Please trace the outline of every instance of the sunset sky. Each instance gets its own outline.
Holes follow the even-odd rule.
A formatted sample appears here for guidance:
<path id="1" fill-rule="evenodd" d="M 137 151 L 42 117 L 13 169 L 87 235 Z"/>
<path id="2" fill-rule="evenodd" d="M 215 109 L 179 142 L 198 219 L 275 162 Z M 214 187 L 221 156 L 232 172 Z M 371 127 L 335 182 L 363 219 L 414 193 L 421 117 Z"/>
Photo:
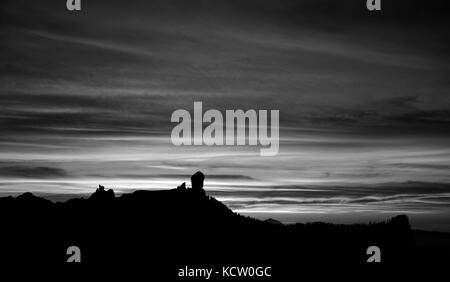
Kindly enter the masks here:
<path id="1" fill-rule="evenodd" d="M 449 5 L 444 1 L 384 1 L 383 11 L 377 15 L 366 11 L 365 1 L 300 0 L 194 1 L 82 1 L 82 12 L 68 12 L 62 0 L 35 1 L 7 0 L 0 5 L 0 195 L 10 195 L 30 191 L 60 200 L 66 195 L 91 193 L 99 183 L 120 192 L 142 189 L 168 189 L 189 181 L 190 175 L 199 170 L 206 174 L 205 190 L 236 211 L 261 218 L 273 217 L 288 222 L 319 220 L 334 222 L 363 222 L 369 220 L 383 220 L 394 214 L 409 214 L 413 227 L 450 231 L 450 92 Z M 276 157 L 260 157 L 259 147 L 173 146 L 169 137 L 174 124 L 169 121 L 175 109 L 193 110 L 193 101 L 202 101 L 204 109 L 280 110 L 280 151 Z"/>

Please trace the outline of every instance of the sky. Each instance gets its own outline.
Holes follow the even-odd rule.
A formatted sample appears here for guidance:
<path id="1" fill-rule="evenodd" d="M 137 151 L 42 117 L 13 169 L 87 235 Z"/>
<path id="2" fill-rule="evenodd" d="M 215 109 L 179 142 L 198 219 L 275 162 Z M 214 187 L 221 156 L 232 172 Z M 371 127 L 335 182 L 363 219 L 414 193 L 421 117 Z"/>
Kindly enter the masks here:
<path id="1" fill-rule="evenodd" d="M 395 214 L 407 214 L 414 228 L 450 231 L 450 126 L 449 5 L 444 1 L 382 1 L 382 12 L 367 12 L 364 1 L 261 0 L 123 1 L 82 0 L 82 11 L 69 12 L 62 0 L 33 1 L 7 0 L 0 3 L 0 196 L 30 191 L 56 199 L 93 192 L 99 183 L 120 193 L 140 189 L 170 189 L 189 179 L 199 169 L 206 174 L 205 189 L 235 211 L 260 218 L 272 217 L 287 222 L 321 221 L 344 223 L 384 220 Z M 259 147 L 241 146 L 173 146 L 170 137 L 174 124 L 170 122 L 172 112 L 178 109 L 193 111 L 194 101 L 202 101 L 204 109 L 280 110 L 280 148 L 277 156 L 260 157 Z"/>

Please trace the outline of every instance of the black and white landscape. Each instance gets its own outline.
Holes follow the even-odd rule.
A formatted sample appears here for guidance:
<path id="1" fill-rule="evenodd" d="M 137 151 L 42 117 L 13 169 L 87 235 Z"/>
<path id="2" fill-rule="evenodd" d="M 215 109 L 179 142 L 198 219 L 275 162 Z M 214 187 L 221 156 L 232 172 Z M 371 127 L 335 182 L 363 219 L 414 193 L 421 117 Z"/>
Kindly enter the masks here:
<path id="1" fill-rule="evenodd" d="M 294 269 L 299 263 L 320 264 L 330 261 L 359 265 L 367 262 L 366 250 L 370 245 L 380 246 L 384 263 L 407 263 L 446 262 L 445 253 L 449 251 L 450 213 L 450 66 L 449 39 L 450 9 L 448 1 L 382 0 L 382 11 L 367 11 L 365 0 L 336 1 L 332 0 L 82 0 L 82 11 L 67 11 L 65 0 L 5 0 L 0 3 L 0 207 L 2 221 L 1 260 L 21 261 L 27 248 L 46 254 L 42 261 L 65 263 L 67 244 L 80 245 L 86 265 L 115 260 L 125 263 L 145 263 L 146 253 L 155 251 L 155 257 L 149 258 L 160 272 L 176 276 L 175 268 L 192 260 L 192 264 L 255 262 L 284 266 L 285 271 Z M 279 147 L 277 155 L 263 157 L 258 146 L 175 146 L 171 140 L 171 114 L 180 108 L 193 113 L 194 102 L 202 102 L 203 110 L 279 110 Z M 204 190 L 189 186 L 190 177 L 196 170 L 206 174 Z M 183 181 L 188 183 L 187 189 L 176 189 Z M 113 255 L 112 243 L 117 245 L 117 255 Z M 292 260 L 292 253 L 303 253 Z M 98 185 L 106 186 L 94 193 Z"/>
<path id="2" fill-rule="evenodd" d="M 321 269 L 351 268 L 350 274 L 381 272 L 386 274 L 393 269 L 398 273 L 416 273 L 410 269 L 416 266 L 428 270 L 439 270 L 445 265 L 447 253 L 450 248 L 450 235 L 446 233 L 415 231 L 411 229 L 406 215 L 400 215 L 383 222 L 374 222 L 367 224 L 341 225 L 316 222 L 312 223 L 285 225 L 274 219 L 262 221 L 235 213 L 218 200 L 208 195 L 203 188 L 204 174 L 198 172 L 192 176 L 192 188 L 187 188 L 185 182 L 175 189 L 154 191 L 141 190 L 116 196 L 114 191 L 101 186 L 87 198 L 77 198 L 55 203 L 28 193 L 15 197 L 0 197 L 0 213 L 7 216 L 2 222 L 2 230 L 8 230 L 0 235 L 3 243 L 0 261 L 3 266 L 20 265 L 56 266 L 55 271 L 70 265 L 71 245 L 79 249 L 78 258 L 82 268 L 66 268 L 72 272 L 76 270 L 91 271 L 97 274 L 108 275 L 110 269 L 115 269 L 110 274 L 143 274 L 156 279 L 190 278 L 178 275 L 180 269 L 209 267 L 215 271 L 208 279 L 214 280 L 233 279 L 247 280 L 257 278 L 276 281 L 283 279 L 300 279 Z M 222 267 L 270 267 L 270 277 L 224 277 Z M 369 256 L 367 249 L 371 246 L 376 246 L 382 254 L 382 264 L 373 266 L 367 263 Z M 324 272 L 319 277 L 335 277 L 333 273 Z"/>

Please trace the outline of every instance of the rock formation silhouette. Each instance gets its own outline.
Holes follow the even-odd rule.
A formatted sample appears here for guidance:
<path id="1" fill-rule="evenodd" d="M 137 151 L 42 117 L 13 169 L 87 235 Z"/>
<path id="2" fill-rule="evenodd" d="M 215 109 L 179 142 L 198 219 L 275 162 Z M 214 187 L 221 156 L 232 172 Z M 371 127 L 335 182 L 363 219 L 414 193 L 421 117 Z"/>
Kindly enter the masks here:
<path id="1" fill-rule="evenodd" d="M 177 187 L 177 189 L 182 191 L 186 190 L 186 184 L 184 181 L 182 184 Z"/>
<path id="2" fill-rule="evenodd" d="M 105 190 L 105 187 L 101 185 L 99 185 L 99 187 L 89 198 L 89 200 L 100 201 L 105 201 L 110 200 L 115 198 L 115 194 L 113 190 L 111 189 Z"/>
<path id="3" fill-rule="evenodd" d="M 202 195 L 205 195 L 205 192 L 203 188 L 205 177 L 205 176 L 202 172 L 198 171 L 196 173 L 191 176 L 191 184 L 193 191 Z"/>

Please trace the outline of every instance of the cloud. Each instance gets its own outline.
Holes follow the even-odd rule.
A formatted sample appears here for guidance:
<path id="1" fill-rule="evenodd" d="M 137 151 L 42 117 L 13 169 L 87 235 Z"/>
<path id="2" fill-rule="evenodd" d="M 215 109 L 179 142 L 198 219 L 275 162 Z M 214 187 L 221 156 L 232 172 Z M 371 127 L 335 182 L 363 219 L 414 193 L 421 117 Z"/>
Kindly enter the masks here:
<path id="1" fill-rule="evenodd" d="M 404 183 L 384 183 L 373 185 L 305 185 L 280 185 L 263 189 L 257 189 L 253 190 L 238 186 L 231 191 L 226 189 L 220 190 L 216 190 L 212 189 L 210 193 L 220 198 L 229 199 L 234 199 L 234 201 L 255 201 L 274 202 L 284 201 L 313 204 L 316 203 L 333 203 L 338 204 L 368 202 L 384 202 L 396 200 L 404 200 L 412 203 L 416 200 L 431 198 L 448 197 L 450 194 L 450 184 L 444 183 L 406 182 Z"/>
<path id="2" fill-rule="evenodd" d="M 414 111 L 414 112 L 397 115 L 394 115 L 390 117 L 393 120 L 399 121 L 410 124 L 433 124 L 438 125 L 440 124 L 448 126 L 450 123 L 450 110 L 433 110 L 431 111 Z"/>
<path id="3" fill-rule="evenodd" d="M 46 179 L 50 178 L 59 178 L 68 176 L 67 172 L 60 168 L 41 166 L 25 166 L 15 165 L 13 166 L 4 166 L 0 167 L 0 176 L 3 178 L 13 177 L 16 178 L 30 178 L 34 179 L 38 178 L 42 178 Z"/>
<path id="4" fill-rule="evenodd" d="M 439 164 L 421 163 L 395 163 L 390 165 L 398 168 L 415 169 L 420 169 L 439 170 L 450 170 L 450 165 L 448 164 Z"/>
<path id="5" fill-rule="evenodd" d="M 153 175 L 151 174 L 147 175 L 135 174 L 120 174 L 115 176 L 118 176 L 116 177 L 135 178 L 162 178 L 177 179 L 177 178 L 181 180 L 185 179 L 189 179 L 193 175 L 189 174 L 157 174 Z M 216 180 L 255 180 L 255 179 L 249 176 L 234 174 L 210 174 L 206 175 L 207 179 Z"/>

